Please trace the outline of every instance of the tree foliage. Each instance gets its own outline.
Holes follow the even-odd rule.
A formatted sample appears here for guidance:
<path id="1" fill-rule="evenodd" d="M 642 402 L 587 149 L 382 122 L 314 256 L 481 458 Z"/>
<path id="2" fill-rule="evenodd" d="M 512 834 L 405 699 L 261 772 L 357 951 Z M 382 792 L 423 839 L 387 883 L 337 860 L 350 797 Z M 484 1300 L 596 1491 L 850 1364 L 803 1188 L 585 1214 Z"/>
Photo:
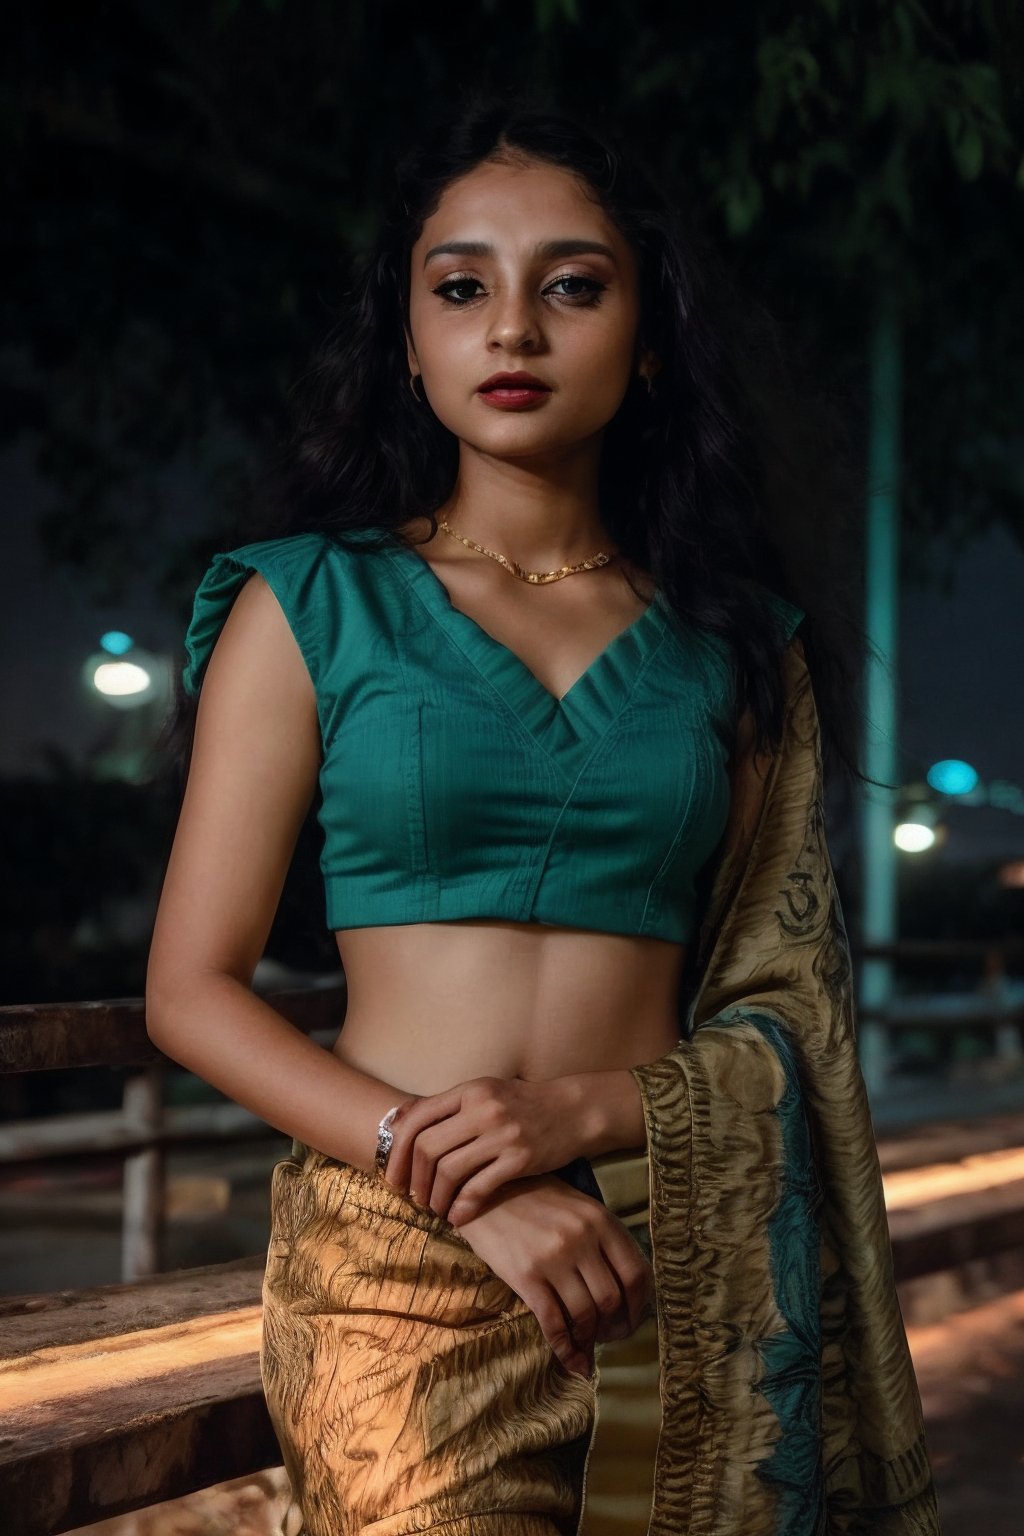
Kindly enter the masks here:
<path id="1" fill-rule="evenodd" d="M 40 528 L 52 557 L 78 565 L 104 597 L 114 598 L 143 563 L 162 572 L 169 600 L 183 600 L 195 573 L 195 529 L 178 526 L 168 471 L 187 463 L 202 487 L 201 535 L 210 546 L 245 529 L 245 508 L 265 445 L 282 431 L 289 395 L 372 232 L 397 151 L 466 80 L 532 84 L 637 138 L 651 167 L 700 213 L 741 282 L 782 319 L 796 352 L 815 359 L 821 386 L 863 411 L 865 333 L 881 285 L 896 293 L 906 324 L 906 504 L 911 536 L 903 542 L 912 575 L 997 520 L 1024 542 L 1024 461 L 1019 451 L 1024 301 L 1017 274 L 1024 192 L 1020 11 L 992 0 L 820 0 L 797 8 L 779 1 L 666 11 L 648 0 L 534 0 L 532 12 L 492 1 L 420 18 L 399 6 L 335 0 L 100 0 L 95 4 L 22 7 L 2 66 L 13 279 L 5 290 L 4 433 L 33 433 L 40 470 L 54 493 Z"/>

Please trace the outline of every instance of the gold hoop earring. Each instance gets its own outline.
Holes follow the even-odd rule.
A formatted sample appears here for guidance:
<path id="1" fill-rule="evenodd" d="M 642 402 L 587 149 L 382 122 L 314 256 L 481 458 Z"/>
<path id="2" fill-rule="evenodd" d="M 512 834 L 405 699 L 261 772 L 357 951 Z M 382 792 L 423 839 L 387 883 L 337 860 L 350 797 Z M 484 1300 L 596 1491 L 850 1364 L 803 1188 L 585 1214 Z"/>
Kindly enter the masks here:
<path id="1" fill-rule="evenodd" d="M 420 375 L 411 373 L 409 383 L 411 391 L 418 403 L 425 403 L 424 398 L 417 393 L 416 382 Z"/>

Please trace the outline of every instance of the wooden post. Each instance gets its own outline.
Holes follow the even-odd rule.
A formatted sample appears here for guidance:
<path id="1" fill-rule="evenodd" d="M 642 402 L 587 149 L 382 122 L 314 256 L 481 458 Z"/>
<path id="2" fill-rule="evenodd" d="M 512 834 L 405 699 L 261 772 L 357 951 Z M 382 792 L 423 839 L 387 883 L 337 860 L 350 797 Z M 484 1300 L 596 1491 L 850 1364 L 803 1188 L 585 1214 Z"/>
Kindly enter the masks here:
<path id="1" fill-rule="evenodd" d="M 124 1159 L 123 1178 L 122 1281 L 136 1281 L 158 1274 L 162 1269 L 165 1184 L 165 1161 L 163 1145 L 156 1143 L 129 1154 Z M 162 1128 L 163 1063 L 158 1061 L 130 1073 L 125 1078 L 122 1111 L 126 1124 L 146 1135 L 158 1136 Z"/>
<path id="2" fill-rule="evenodd" d="M 986 950 L 984 966 L 983 988 L 990 1001 L 996 1022 L 995 1037 L 995 1058 L 1008 1072 L 1017 1069 L 1023 1054 L 1019 1020 L 1008 1013 L 1007 1007 L 1009 991 L 1006 980 L 1006 965 L 1002 951 L 996 944 Z"/>

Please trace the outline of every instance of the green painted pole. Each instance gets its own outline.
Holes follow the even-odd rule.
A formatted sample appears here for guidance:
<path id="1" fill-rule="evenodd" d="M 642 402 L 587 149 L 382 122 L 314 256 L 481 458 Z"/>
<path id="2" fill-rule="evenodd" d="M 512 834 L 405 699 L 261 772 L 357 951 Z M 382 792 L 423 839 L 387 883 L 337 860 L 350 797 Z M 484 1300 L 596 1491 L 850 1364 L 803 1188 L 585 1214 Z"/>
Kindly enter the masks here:
<path id="1" fill-rule="evenodd" d="M 897 785 L 897 671 L 902 379 L 902 326 L 898 305 L 890 289 L 880 290 L 870 333 L 870 425 L 865 563 L 866 629 L 869 644 L 866 660 L 864 766 L 870 777 Z M 863 788 L 861 829 L 863 870 L 861 932 L 865 945 L 888 945 L 898 937 L 896 848 L 893 839 L 897 791 L 867 785 Z M 861 1064 L 870 1096 L 883 1086 L 888 1070 L 888 1036 L 886 1026 L 866 1018 L 859 1031 Z M 864 1011 L 887 1006 L 892 994 L 892 962 L 868 958 L 862 964 L 860 997 Z"/>

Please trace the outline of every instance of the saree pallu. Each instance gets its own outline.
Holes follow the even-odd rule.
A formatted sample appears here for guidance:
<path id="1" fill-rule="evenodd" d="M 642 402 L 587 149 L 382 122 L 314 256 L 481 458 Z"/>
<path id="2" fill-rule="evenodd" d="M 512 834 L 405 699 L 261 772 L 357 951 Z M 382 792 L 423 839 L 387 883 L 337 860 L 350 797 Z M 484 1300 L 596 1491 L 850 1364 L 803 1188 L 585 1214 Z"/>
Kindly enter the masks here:
<path id="1" fill-rule="evenodd" d="M 652 1184 L 651 1233 L 661 1344 L 662 1431 L 657 1454 L 650 1536 L 936 1536 L 940 1529 L 919 1393 L 895 1285 L 880 1165 L 858 1053 L 850 949 L 824 832 L 822 757 L 818 716 L 802 643 L 796 638 L 783 653 L 784 715 L 780 749 L 762 758 L 749 754 L 735 765 L 729 822 L 709 871 L 700 932 L 686 960 L 683 1037 L 665 1057 L 632 1069 L 643 1098 Z"/>
<path id="2" fill-rule="evenodd" d="M 657 1322 L 651 1306 L 629 1338 L 596 1344 L 594 1373 L 588 1380 L 567 1370 L 552 1351 L 533 1312 L 446 1221 L 372 1175 L 295 1141 L 291 1155 L 274 1166 L 271 1184 L 271 1233 L 264 1279 L 260 1365 L 266 1399 L 290 1482 L 293 1506 L 282 1527 L 311 1536 L 398 1536 L 434 1530 L 455 1536 L 644 1536 L 649 1524 L 661 1413 Z M 562 1177 L 607 1204 L 650 1258 L 648 1159 L 642 1150 L 576 1160 Z"/>

